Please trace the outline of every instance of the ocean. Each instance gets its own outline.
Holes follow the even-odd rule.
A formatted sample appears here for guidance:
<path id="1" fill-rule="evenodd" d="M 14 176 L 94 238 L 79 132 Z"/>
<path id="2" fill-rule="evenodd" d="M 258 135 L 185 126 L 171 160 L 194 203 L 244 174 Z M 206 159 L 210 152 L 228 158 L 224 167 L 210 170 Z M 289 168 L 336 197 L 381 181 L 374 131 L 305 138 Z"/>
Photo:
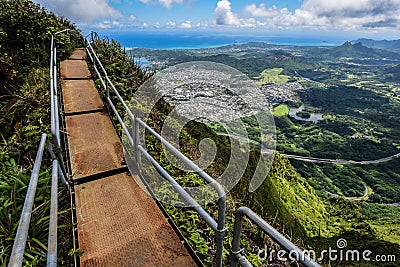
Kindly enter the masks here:
<path id="1" fill-rule="evenodd" d="M 190 49 L 211 48 L 233 44 L 241 44 L 251 42 L 263 42 L 271 44 L 284 45 L 307 46 L 337 46 L 347 41 L 346 36 L 314 35 L 279 33 L 271 34 L 259 32 L 236 32 L 228 31 L 220 32 L 216 31 L 194 30 L 179 30 L 175 29 L 167 30 L 141 30 L 140 29 L 127 31 L 105 31 L 99 32 L 100 36 L 119 41 L 123 47 L 130 48 L 169 49 L 167 50 L 178 49 Z"/>

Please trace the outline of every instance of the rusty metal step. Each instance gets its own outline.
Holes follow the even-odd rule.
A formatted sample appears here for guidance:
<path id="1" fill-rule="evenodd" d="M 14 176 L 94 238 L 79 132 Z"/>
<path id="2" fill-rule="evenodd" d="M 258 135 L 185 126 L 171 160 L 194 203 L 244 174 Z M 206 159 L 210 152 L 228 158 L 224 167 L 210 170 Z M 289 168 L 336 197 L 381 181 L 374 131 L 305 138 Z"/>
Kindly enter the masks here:
<path id="1" fill-rule="evenodd" d="M 104 106 L 93 81 L 91 80 L 63 80 L 62 83 L 63 98 L 64 108 L 64 112 L 68 115 L 72 113 L 82 113 L 92 111 L 97 111 L 104 108 Z"/>
<path id="2" fill-rule="evenodd" d="M 88 68 L 86 61 L 82 60 L 66 60 L 62 62 L 61 61 L 60 69 L 61 77 L 64 79 L 91 79 L 91 75 Z"/>
<path id="3" fill-rule="evenodd" d="M 78 226 L 79 246 L 84 253 L 80 259 L 82 267 L 95 266 L 139 266 L 143 267 L 174 266 L 178 267 L 197 266 L 151 197 L 138 185 L 133 177 L 125 174 L 121 174 L 84 184 L 75 187 Z"/>
<path id="4" fill-rule="evenodd" d="M 123 155 L 122 145 L 107 113 L 105 112 L 92 113 L 66 117 L 66 125 L 68 137 L 72 172 L 74 180 L 99 173 L 108 171 L 122 167 L 124 158 Z"/>
<path id="5" fill-rule="evenodd" d="M 75 49 L 72 53 L 69 58 L 71 60 L 86 60 L 86 49 L 84 48 L 77 48 L 79 49 Z"/>

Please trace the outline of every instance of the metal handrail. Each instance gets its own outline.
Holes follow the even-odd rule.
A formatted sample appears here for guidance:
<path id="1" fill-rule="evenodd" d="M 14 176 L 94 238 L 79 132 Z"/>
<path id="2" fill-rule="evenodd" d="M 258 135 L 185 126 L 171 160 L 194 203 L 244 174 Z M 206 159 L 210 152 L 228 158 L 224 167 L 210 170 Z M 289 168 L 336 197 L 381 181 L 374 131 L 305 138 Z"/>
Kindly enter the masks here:
<path id="1" fill-rule="evenodd" d="M 47 136 L 46 134 L 42 134 L 41 140 L 37 154 L 35 160 L 27 192 L 18 227 L 14 242 L 13 247 L 8 266 L 13 267 L 22 266 L 23 257 L 27 240 L 29 227 L 32 211 L 39 175 L 40 168 L 41 164 Z"/>
<path id="2" fill-rule="evenodd" d="M 75 32 L 77 31 L 70 29 L 64 29 L 64 30 L 57 32 L 52 35 L 51 42 L 50 70 L 50 87 L 51 109 L 51 132 L 53 136 L 54 153 L 58 161 L 58 169 L 59 173 L 62 182 L 67 188 L 69 192 L 70 188 L 66 178 L 67 174 L 64 162 L 61 151 L 60 122 L 59 115 L 60 117 L 60 112 L 57 88 L 58 88 L 57 75 L 57 52 L 55 44 L 56 38 L 57 35 L 63 33 L 72 31 Z"/>
<path id="3" fill-rule="evenodd" d="M 18 267 L 22 266 L 23 259 L 26 245 L 32 212 L 33 205 L 35 197 L 41 164 L 46 143 L 47 136 L 46 134 L 42 134 L 41 140 L 36 157 L 29 184 L 25 200 L 13 246 L 8 267 Z M 48 246 L 47 267 L 53 267 L 57 266 L 57 227 L 58 205 L 58 181 L 59 175 L 58 161 L 53 159 L 52 168 L 51 193 L 50 204 L 50 220 L 49 225 Z"/>
<path id="4" fill-rule="evenodd" d="M 56 36 L 62 33 L 73 32 L 77 32 L 76 30 L 70 29 L 64 29 L 53 34 L 51 40 L 50 74 L 50 84 L 51 106 L 51 127 L 52 141 L 54 142 L 48 144 L 48 149 L 53 162 L 51 198 L 50 217 L 48 243 L 48 251 L 47 266 L 53 267 L 57 266 L 57 234 L 58 198 L 57 199 L 58 192 L 58 177 L 60 177 L 61 181 L 68 191 L 71 193 L 71 188 L 68 182 L 68 174 L 64 162 L 61 145 L 60 117 L 61 111 L 59 103 L 57 74 L 58 76 L 57 62 Z M 73 239 L 75 240 L 75 230 L 72 231 Z M 72 200 L 72 196 L 70 193 L 71 201 L 71 206 L 73 206 Z M 73 214 L 72 212 L 72 221 L 74 221 Z M 76 265 L 76 254 L 74 260 Z M 74 250 L 75 248 L 75 242 L 74 243 Z"/>
<path id="5" fill-rule="evenodd" d="M 57 233 L 58 217 L 57 219 L 58 213 L 58 161 L 53 159 L 52 172 L 51 192 L 50 213 L 49 231 L 48 240 L 48 248 L 47 267 L 53 267 L 57 266 Z"/>
<path id="6" fill-rule="evenodd" d="M 50 216 L 48 242 L 47 266 L 53 267 L 57 266 L 57 228 L 58 206 L 58 180 L 59 176 L 64 185 L 70 190 L 69 184 L 66 179 L 67 175 L 61 152 L 60 122 L 59 118 L 60 112 L 57 91 L 58 86 L 57 77 L 57 55 L 55 43 L 55 38 L 58 34 L 76 30 L 67 29 L 54 33 L 51 38 L 50 69 L 50 92 L 51 114 L 51 130 L 53 145 L 48 141 L 47 145 L 52 161 L 52 174 L 51 187 L 50 210 Z M 24 204 L 12 250 L 8 267 L 20 267 L 22 265 L 28 234 L 33 205 L 36 192 L 39 173 L 47 138 L 47 134 L 42 134 L 41 140 L 34 164 Z"/>
<path id="7" fill-rule="evenodd" d="M 249 219 L 260 228 L 265 233 L 272 239 L 277 243 L 282 246 L 283 249 L 290 253 L 290 255 L 294 254 L 295 259 L 303 264 L 308 267 L 320 267 L 320 265 L 311 259 L 309 255 L 305 253 L 270 225 L 258 215 L 250 209 L 246 207 L 240 207 L 236 212 L 235 216 L 234 229 L 234 234 L 230 256 L 230 267 L 236 267 L 238 262 L 240 266 L 247 267 L 251 267 L 253 266 L 247 259 L 244 254 L 242 249 L 240 249 L 240 236 L 242 227 L 243 219 L 245 216 Z"/>
<path id="8" fill-rule="evenodd" d="M 126 135 L 131 146 L 135 148 L 135 154 L 137 167 L 140 171 L 140 158 L 142 153 L 148 159 L 161 175 L 167 179 L 186 201 L 192 204 L 194 209 L 215 232 L 216 238 L 216 267 L 222 266 L 223 246 L 223 241 L 228 229 L 225 228 L 226 198 L 226 193 L 222 186 L 194 163 L 185 156 L 177 149 L 162 137 L 143 121 L 135 117 L 109 78 L 105 69 L 94 50 L 88 37 L 89 36 L 93 37 L 93 34 L 89 34 L 85 39 L 86 43 L 86 50 L 89 57 L 93 64 L 94 71 L 99 79 L 102 86 L 105 91 L 107 101 L 112 111 L 121 125 L 123 130 Z M 172 177 L 168 173 L 146 150 L 140 143 L 139 130 L 141 126 L 163 143 L 167 149 L 171 151 L 175 156 L 184 162 L 196 173 L 201 177 L 215 189 L 219 196 L 218 203 L 218 218 L 216 220 L 202 208 L 184 188 Z M 134 126 L 134 135 L 132 136 L 117 110 L 110 96 L 110 87 L 124 108 Z"/>

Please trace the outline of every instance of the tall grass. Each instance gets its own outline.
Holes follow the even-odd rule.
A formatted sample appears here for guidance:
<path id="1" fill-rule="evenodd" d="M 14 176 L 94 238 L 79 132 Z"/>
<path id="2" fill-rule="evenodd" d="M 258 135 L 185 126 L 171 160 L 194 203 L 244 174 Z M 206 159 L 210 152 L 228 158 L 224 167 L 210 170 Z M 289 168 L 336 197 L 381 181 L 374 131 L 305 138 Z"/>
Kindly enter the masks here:
<path id="1" fill-rule="evenodd" d="M 1 266 L 6 266 L 10 256 L 18 226 L 18 224 L 30 179 L 30 169 L 24 169 L 18 166 L 15 160 L 2 151 L 0 155 L 0 193 L 0 262 Z M 47 244 L 49 220 L 50 208 L 50 194 L 51 172 L 48 167 L 50 162 L 48 159 L 43 162 L 44 167 L 39 176 L 28 236 L 24 258 L 24 266 L 39 266 L 45 264 L 47 255 Z M 69 210 L 69 198 L 64 189 L 60 187 L 59 201 L 60 201 L 59 217 L 63 218 L 59 227 L 72 226 L 70 225 L 63 225 L 65 222 L 65 215 Z M 70 260 L 67 255 L 71 243 L 63 241 L 60 254 L 65 254 L 60 259 L 60 263 L 65 263 Z M 60 239 L 66 238 L 70 240 L 69 236 L 65 237 L 65 232 Z"/>
<path id="2" fill-rule="evenodd" d="M 11 252 L 26 194 L 30 179 L 29 170 L 20 168 L 13 159 L 3 154 L 0 173 L 1 177 L 0 182 L 0 192 L 1 190 L 0 201 L 2 204 L 0 208 L 0 231 L 1 263 L 5 266 Z M 47 248 L 46 244 L 49 219 L 49 206 L 51 173 L 46 169 L 40 173 L 34 205 L 32 212 L 32 216 L 25 253 L 25 262 L 28 266 L 29 264 L 38 265 L 44 262 L 46 255 Z"/>
<path id="3" fill-rule="evenodd" d="M 7 88 L 7 93 L 0 97 L 0 126 L 2 139 L 4 140 L 1 146 L 2 150 L 6 149 L 8 154 L 17 161 L 18 165 L 31 166 L 35 157 L 37 146 L 40 141 L 41 133 L 49 131 L 50 113 L 49 79 L 48 68 L 39 68 L 41 69 L 32 70 L 31 73 L 22 84 L 10 85 Z"/>

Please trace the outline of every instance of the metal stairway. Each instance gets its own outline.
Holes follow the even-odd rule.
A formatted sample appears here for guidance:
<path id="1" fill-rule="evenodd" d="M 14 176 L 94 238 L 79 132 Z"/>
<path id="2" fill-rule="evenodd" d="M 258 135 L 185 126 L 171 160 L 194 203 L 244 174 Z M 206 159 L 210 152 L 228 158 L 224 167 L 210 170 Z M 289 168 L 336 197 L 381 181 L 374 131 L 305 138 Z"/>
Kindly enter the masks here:
<path id="1" fill-rule="evenodd" d="M 127 172 L 123 159 L 123 152 L 121 142 L 108 115 L 105 111 L 102 101 L 96 89 L 85 60 L 86 52 L 83 48 L 74 52 L 69 60 L 61 62 L 62 91 L 65 109 L 66 125 L 75 195 L 79 248 L 83 251 L 83 255 L 80 259 L 80 266 L 196 266 L 190 255 L 154 201 L 135 181 Z"/>

